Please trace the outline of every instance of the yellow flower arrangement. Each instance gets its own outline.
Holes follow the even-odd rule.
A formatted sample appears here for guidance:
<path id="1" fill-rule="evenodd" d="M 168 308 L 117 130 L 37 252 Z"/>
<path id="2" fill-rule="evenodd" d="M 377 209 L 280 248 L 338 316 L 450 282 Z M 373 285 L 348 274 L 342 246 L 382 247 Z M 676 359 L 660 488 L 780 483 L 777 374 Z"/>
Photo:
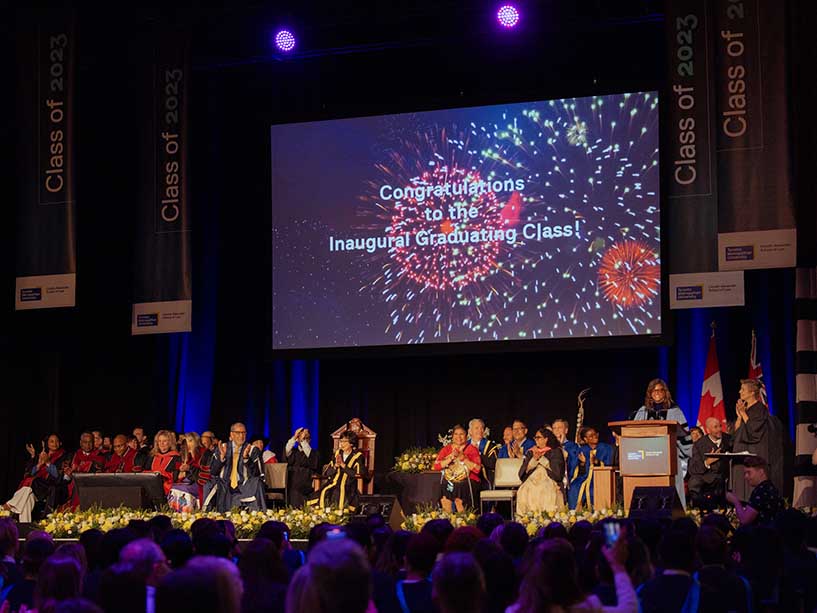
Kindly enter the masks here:
<path id="1" fill-rule="evenodd" d="M 416 513 L 406 516 L 405 521 L 401 524 L 402 529 L 418 533 L 427 522 L 437 519 L 448 519 L 454 527 L 471 526 L 475 525 L 479 515 L 472 509 L 467 509 L 462 512 L 455 512 L 447 513 L 439 508 L 432 505 L 421 506 Z"/>
<path id="2" fill-rule="evenodd" d="M 433 470 L 433 466 L 439 451 L 432 447 L 421 448 L 417 447 L 407 449 L 395 459 L 394 471 L 409 473 L 418 473 Z"/>

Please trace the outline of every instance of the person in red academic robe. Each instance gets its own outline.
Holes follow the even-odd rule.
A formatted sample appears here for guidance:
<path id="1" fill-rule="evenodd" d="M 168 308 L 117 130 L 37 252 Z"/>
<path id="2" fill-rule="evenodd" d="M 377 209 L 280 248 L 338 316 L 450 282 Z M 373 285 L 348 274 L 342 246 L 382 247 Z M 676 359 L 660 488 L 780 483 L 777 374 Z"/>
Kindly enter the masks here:
<path id="1" fill-rule="evenodd" d="M 19 521 L 23 523 L 31 522 L 36 502 L 43 502 L 48 510 L 56 507 L 58 490 L 61 485 L 62 479 L 63 462 L 65 458 L 65 452 L 59 436 L 52 433 L 43 444 L 40 454 L 36 455 L 34 446 L 30 443 L 25 446 L 31 457 L 25 469 L 24 476 L 12 498 L 3 505 L 4 509 L 19 515 Z"/>
<path id="2" fill-rule="evenodd" d="M 80 439 L 80 448 L 74 455 L 70 463 L 64 468 L 63 477 L 67 490 L 67 496 L 65 497 L 69 502 L 72 509 L 76 509 L 79 505 L 79 501 L 74 488 L 73 473 L 95 473 L 103 471 L 106 461 L 106 457 L 94 448 L 94 438 L 91 432 L 82 432 Z"/>
<path id="3" fill-rule="evenodd" d="M 467 433 L 464 427 L 458 424 L 452 430 L 452 443 L 446 446 L 439 452 L 433 469 L 442 471 L 441 484 L 441 505 L 444 511 L 451 512 L 453 504 L 459 512 L 463 511 L 466 504 L 473 508 L 478 507 L 481 469 L 482 467 L 480 454 L 477 448 L 467 442 Z"/>
<path id="4" fill-rule="evenodd" d="M 199 497 L 203 502 L 203 488 L 211 480 L 210 467 L 214 451 L 214 434 L 210 431 L 204 431 L 200 437 L 199 444 L 193 453 L 192 465 L 197 469 L 197 483 L 199 487 Z"/>
<path id="5" fill-rule="evenodd" d="M 169 505 L 173 510 L 182 511 L 191 511 L 199 508 L 198 497 L 197 472 L 191 464 L 191 457 L 185 452 L 184 458 L 176 449 L 176 438 L 174 433 L 166 430 L 160 430 L 154 438 L 154 447 L 151 453 L 151 460 L 146 471 L 159 473 L 163 480 L 163 486 Z"/>
<path id="6" fill-rule="evenodd" d="M 112 447 L 113 452 L 108 459 L 104 468 L 104 472 L 109 473 L 126 473 L 141 472 L 144 467 L 145 458 L 142 454 L 133 449 L 128 446 L 128 438 L 124 435 L 120 434 L 114 438 Z"/>
<path id="7" fill-rule="evenodd" d="M 93 473 L 100 472 L 104 467 L 106 460 L 105 456 L 93 447 L 94 440 L 93 435 L 89 432 L 83 432 L 80 438 L 80 449 L 74 454 L 69 466 L 65 470 L 66 476 L 70 478 L 73 473 Z"/>
<path id="8" fill-rule="evenodd" d="M 165 494 L 168 495 L 174 483 L 178 480 L 180 469 L 182 463 L 180 455 L 176 448 L 175 436 L 172 432 L 165 430 L 161 430 L 154 436 L 154 446 L 151 452 L 150 461 L 148 465 L 147 471 L 157 473 L 162 477 Z"/>

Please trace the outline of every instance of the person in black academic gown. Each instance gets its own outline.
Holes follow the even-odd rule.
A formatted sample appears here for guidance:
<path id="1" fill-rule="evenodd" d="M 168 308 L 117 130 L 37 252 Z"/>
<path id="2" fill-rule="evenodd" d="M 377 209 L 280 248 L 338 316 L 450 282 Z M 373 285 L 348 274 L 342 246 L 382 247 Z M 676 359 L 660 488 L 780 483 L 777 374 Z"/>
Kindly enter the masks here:
<path id="1" fill-rule="evenodd" d="M 313 475 L 319 472 L 320 463 L 318 450 L 311 447 L 311 438 L 309 430 L 305 428 L 298 428 L 293 435 L 287 442 L 285 448 L 288 476 L 288 490 L 289 504 L 294 507 L 301 507 L 305 504 L 307 497 L 313 493 Z"/>
<path id="2" fill-rule="evenodd" d="M 738 453 L 745 451 L 768 460 L 769 464 L 768 478 L 779 492 L 785 491 L 783 480 L 783 461 L 784 457 L 783 426 L 777 417 L 770 414 L 768 408 L 761 400 L 761 390 L 759 382 L 753 379 L 741 380 L 740 397 L 736 406 L 737 416 L 734 427 L 733 442 L 733 452 Z M 731 488 L 740 500 L 748 500 L 752 490 L 743 477 L 744 470 L 742 463 L 736 461 L 733 465 Z"/>
<path id="3" fill-rule="evenodd" d="M 331 507 L 337 509 L 342 509 L 350 506 L 357 507 L 358 495 L 358 489 L 357 476 L 365 473 L 365 464 L 363 454 L 357 449 L 358 437 L 355 432 L 348 430 L 341 434 L 339 441 L 339 450 L 332 465 L 326 470 L 325 475 L 328 480 L 324 486 L 309 499 L 308 504 L 323 508 Z"/>

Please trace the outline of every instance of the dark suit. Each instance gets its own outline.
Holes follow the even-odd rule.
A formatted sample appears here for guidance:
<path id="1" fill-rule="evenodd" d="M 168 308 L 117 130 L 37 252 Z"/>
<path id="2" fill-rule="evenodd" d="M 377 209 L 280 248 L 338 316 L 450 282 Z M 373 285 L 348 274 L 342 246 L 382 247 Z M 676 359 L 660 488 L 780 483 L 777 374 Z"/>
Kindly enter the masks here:
<path id="1" fill-rule="evenodd" d="M 691 458 L 688 468 L 689 481 L 688 485 L 691 501 L 695 507 L 712 506 L 722 501 L 729 466 L 727 460 L 722 459 L 706 467 L 706 453 L 729 452 L 732 448 L 732 440 L 729 434 L 723 433 L 719 444 L 711 440 L 710 435 L 705 435 L 693 445 Z"/>

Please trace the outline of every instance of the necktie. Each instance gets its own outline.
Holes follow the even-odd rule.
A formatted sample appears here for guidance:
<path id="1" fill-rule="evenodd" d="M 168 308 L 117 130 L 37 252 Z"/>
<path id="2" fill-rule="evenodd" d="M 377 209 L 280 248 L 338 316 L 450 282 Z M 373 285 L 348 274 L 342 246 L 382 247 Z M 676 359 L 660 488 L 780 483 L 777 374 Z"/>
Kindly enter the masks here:
<path id="1" fill-rule="evenodd" d="M 230 478 L 230 486 L 234 489 L 238 487 L 238 465 L 239 455 L 238 451 L 234 447 L 232 457 L 232 466 Z"/>

